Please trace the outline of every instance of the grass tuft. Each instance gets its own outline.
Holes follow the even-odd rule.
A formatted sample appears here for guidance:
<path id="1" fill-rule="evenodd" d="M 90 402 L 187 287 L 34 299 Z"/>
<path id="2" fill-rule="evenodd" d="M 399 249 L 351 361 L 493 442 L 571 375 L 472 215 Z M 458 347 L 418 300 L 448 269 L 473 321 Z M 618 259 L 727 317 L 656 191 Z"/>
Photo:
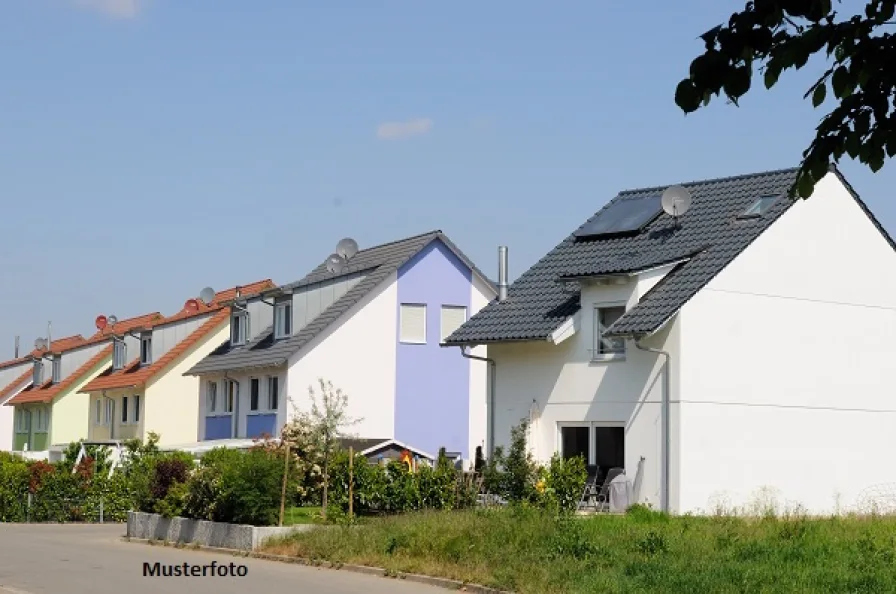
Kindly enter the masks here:
<path id="1" fill-rule="evenodd" d="M 272 544 L 265 552 L 336 562 L 380 567 L 395 575 L 401 572 L 438 576 L 528 594 L 556 594 L 595 592 L 621 593 L 738 592 L 883 592 L 896 590 L 896 518 L 880 516 L 810 519 L 798 513 L 777 517 L 690 516 L 672 517 L 645 509 L 635 509 L 627 516 L 555 517 L 536 510 L 519 508 L 446 512 L 425 512 L 368 520 L 362 527 L 340 526 L 292 535 Z"/>

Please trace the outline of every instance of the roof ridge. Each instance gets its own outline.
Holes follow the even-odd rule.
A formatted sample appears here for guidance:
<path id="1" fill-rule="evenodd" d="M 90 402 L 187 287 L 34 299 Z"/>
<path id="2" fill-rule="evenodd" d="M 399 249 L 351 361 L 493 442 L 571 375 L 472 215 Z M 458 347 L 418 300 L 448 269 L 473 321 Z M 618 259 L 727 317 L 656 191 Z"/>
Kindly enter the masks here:
<path id="1" fill-rule="evenodd" d="M 403 238 L 361 249 L 358 253 L 360 253 L 393 245 L 432 235 L 436 236 L 444 234 L 441 230 L 437 229 L 431 231 Z"/>
<path id="2" fill-rule="evenodd" d="M 799 167 L 791 167 L 730 176 L 723 176 L 705 179 L 694 180 L 683 182 L 677 182 L 677 185 L 687 186 L 692 185 L 716 183 L 726 181 L 736 181 L 751 178 L 768 176 L 794 172 L 799 170 Z M 633 193 L 641 193 L 651 191 L 665 190 L 671 185 L 660 185 L 656 186 L 625 189 L 621 191 L 616 195 L 620 196 Z"/>

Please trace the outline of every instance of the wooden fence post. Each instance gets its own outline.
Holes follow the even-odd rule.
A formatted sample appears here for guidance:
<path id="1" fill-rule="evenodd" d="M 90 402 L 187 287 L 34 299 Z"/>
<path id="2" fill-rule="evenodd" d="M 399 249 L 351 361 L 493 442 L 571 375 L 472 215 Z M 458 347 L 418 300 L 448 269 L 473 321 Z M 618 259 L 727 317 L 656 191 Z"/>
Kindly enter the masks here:
<path id="1" fill-rule="evenodd" d="M 286 491 L 290 457 L 290 443 L 286 441 L 285 455 L 284 474 L 282 483 L 280 507 L 279 522 L 279 526 L 283 526 L 285 507 Z"/>
<path id="2" fill-rule="evenodd" d="M 349 483 L 348 488 L 349 492 L 348 503 L 348 510 L 349 518 L 351 521 L 353 514 L 353 461 L 354 455 L 352 445 L 349 448 Z"/>

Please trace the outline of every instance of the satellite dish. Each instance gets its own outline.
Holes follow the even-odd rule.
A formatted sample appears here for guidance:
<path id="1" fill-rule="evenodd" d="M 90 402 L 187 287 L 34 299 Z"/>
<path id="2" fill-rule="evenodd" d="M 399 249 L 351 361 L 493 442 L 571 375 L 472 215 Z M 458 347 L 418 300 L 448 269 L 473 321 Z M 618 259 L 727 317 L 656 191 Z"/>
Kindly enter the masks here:
<path id="1" fill-rule="evenodd" d="M 190 312 L 195 312 L 199 310 L 199 302 L 195 299 L 190 298 L 185 302 L 184 309 Z"/>
<path id="2" fill-rule="evenodd" d="M 102 315 L 98 315 L 95 321 L 95 325 L 98 330 L 101 331 L 105 329 L 108 323 L 106 316 Z"/>
<path id="3" fill-rule="evenodd" d="M 335 253 L 347 260 L 351 259 L 358 251 L 358 244 L 353 238 L 344 238 L 338 242 Z"/>
<path id="4" fill-rule="evenodd" d="M 114 326 L 117 323 L 118 319 L 115 315 L 109 315 L 107 319 L 108 325 Z"/>
<path id="5" fill-rule="evenodd" d="M 213 301 L 216 294 L 214 290 L 210 287 L 204 287 L 200 292 L 199 297 L 202 302 L 207 305 L 211 305 Z"/>
<path id="6" fill-rule="evenodd" d="M 46 339 L 42 338 L 39 338 L 35 340 L 34 345 L 36 350 L 45 350 L 47 347 L 47 343 Z"/>
<path id="7" fill-rule="evenodd" d="M 676 185 L 668 188 L 663 192 L 661 200 L 662 206 L 666 213 L 676 218 L 685 214 L 690 207 L 692 202 L 692 198 L 690 193 L 684 186 Z"/>
<path id="8" fill-rule="evenodd" d="M 336 253 L 329 255 L 326 261 L 326 269 L 332 274 L 340 274 L 346 269 L 346 261 L 344 257 Z"/>

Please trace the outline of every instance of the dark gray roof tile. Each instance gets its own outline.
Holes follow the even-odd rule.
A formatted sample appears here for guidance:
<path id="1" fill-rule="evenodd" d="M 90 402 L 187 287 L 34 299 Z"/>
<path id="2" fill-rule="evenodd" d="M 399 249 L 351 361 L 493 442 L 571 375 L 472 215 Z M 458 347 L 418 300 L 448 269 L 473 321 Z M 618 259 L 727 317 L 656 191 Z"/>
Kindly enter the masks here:
<path id="1" fill-rule="evenodd" d="M 188 371 L 186 375 L 199 375 L 256 368 L 275 367 L 285 364 L 292 355 L 297 352 L 353 307 L 397 270 L 434 241 L 439 240 L 478 275 L 488 280 L 459 249 L 440 230 L 431 232 L 359 251 L 350 261 L 350 266 L 339 275 L 333 275 L 326 270 L 326 261 L 320 264 L 301 280 L 279 287 L 288 291 L 363 271 L 368 271 L 362 279 L 309 323 L 300 329 L 291 337 L 277 341 L 273 340 L 273 328 L 269 327 L 246 346 L 231 347 L 228 341 Z"/>
<path id="2" fill-rule="evenodd" d="M 692 207 L 679 220 L 677 226 L 670 215 L 661 214 L 640 233 L 633 236 L 577 240 L 572 233 L 512 284 L 505 301 L 493 301 L 447 338 L 446 344 L 471 344 L 504 341 L 546 339 L 567 318 L 580 309 L 579 292 L 559 280 L 564 277 L 635 271 L 687 258 L 644 296 L 638 305 L 630 310 L 609 329 L 612 334 L 649 334 L 657 329 L 790 207 L 792 200 L 786 195 L 796 178 L 797 168 L 683 184 L 693 195 Z M 736 218 L 757 199 L 768 194 L 781 197 L 761 218 L 742 220 Z M 614 202 L 658 195 L 666 186 L 622 192 L 584 224 L 589 223 Z"/>

